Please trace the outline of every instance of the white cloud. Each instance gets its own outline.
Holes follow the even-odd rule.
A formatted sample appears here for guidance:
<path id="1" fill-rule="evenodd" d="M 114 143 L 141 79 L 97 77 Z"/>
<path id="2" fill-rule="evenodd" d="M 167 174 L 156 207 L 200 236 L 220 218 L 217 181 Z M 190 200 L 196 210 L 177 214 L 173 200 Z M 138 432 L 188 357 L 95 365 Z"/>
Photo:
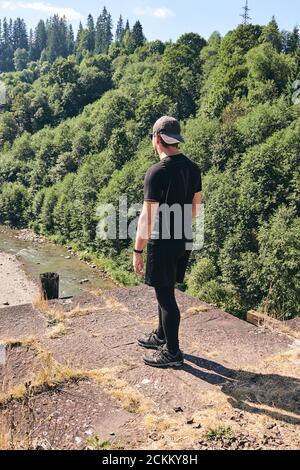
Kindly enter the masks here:
<path id="1" fill-rule="evenodd" d="M 171 10 L 165 7 L 153 8 L 149 7 L 151 6 L 145 6 L 147 7 L 140 8 L 136 8 L 135 11 L 136 15 L 141 16 L 150 16 L 162 19 L 164 19 L 175 16 L 175 13 Z"/>
<path id="2" fill-rule="evenodd" d="M 78 20 L 82 18 L 81 14 L 72 8 L 57 7 L 48 3 L 42 2 L 33 2 L 11 1 L 0 1 L 0 9 L 8 10 L 13 11 L 20 9 L 26 9 L 43 12 L 51 15 L 53 14 L 57 14 L 60 16 L 64 16 L 70 20 Z"/>
<path id="3" fill-rule="evenodd" d="M 171 10 L 167 8 L 163 7 L 162 8 L 158 8 L 154 10 L 153 15 L 160 18 L 166 18 L 170 17 L 175 16 L 175 13 Z"/>

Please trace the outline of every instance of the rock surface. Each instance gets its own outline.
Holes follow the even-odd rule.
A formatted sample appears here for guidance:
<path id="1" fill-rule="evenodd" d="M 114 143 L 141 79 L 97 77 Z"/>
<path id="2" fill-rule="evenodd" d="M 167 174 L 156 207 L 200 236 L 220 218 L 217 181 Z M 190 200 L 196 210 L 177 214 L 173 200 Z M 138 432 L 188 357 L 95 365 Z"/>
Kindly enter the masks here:
<path id="1" fill-rule="evenodd" d="M 14 445 L 18 448 L 79 449 L 95 448 L 192 449 L 291 449 L 300 447 L 300 407 L 299 403 L 300 389 L 299 345 L 294 339 L 282 334 L 256 327 L 178 291 L 177 296 L 182 315 L 181 326 L 181 344 L 185 357 L 185 366 L 179 370 L 160 370 L 147 367 L 142 360 L 144 352 L 135 341 L 142 334 L 155 328 L 157 319 L 157 306 L 153 290 L 145 285 L 133 288 L 105 291 L 99 296 L 88 294 L 76 298 L 51 302 L 41 313 L 30 305 L 0 310 L 0 342 L 8 337 L 19 338 L 34 337 L 34 342 L 15 346 L 7 351 L 6 364 L 2 366 L 2 391 L 7 392 L 19 382 L 44 380 L 42 388 L 29 388 L 29 395 L 18 401 L 13 399 L 2 409 L 1 418 L 5 428 L 13 421 L 20 435 L 15 436 Z M 26 444 L 23 435 L 28 427 L 32 430 L 30 444 Z M 48 321 L 54 314 L 59 315 L 59 320 Z"/>

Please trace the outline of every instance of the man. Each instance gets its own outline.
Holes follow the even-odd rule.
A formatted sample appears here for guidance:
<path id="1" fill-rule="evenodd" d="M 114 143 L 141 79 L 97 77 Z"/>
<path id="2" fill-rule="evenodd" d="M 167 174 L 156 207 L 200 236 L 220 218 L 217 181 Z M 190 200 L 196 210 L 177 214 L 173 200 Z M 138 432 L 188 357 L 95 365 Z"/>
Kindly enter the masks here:
<path id="1" fill-rule="evenodd" d="M 147 244 L 147 259 L 145 277 L 145 284 L 154 287 L 158 303 L 159 323 L 157 330 L 139 339 L 138 343 L 142 348 L 157 350 L 153 355 L 144 356 L 144 361 L 147 365 L 161 368 L 174 367 L 181 367 L 183 363 L 183 355 L 180 350 L 178 337 L 179 333 L 180 313 L 175 296 L 175 283 L 183 283 L 192 246 L 192 219 L 197 216 L 200 208 L 202 185 L 200 168 L 179 151 L 179 143 L 183 141 L 179 122 L 174 117 L 164 116 L 155 123 L 152 136 L 153 146 L 161 161 L 153 165 L 146 173 L 144 185 L 144 205 L 138 224 L 133 260 L 134 271 L 144 277 L 144 268 L 143 251 Z"/>

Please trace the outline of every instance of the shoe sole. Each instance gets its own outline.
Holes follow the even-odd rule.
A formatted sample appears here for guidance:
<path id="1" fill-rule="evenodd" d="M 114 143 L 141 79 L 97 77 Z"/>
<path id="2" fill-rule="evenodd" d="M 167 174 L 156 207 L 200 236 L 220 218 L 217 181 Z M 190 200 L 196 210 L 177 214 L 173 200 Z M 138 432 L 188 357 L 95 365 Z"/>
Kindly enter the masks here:
<path id="1" fill-rule="evenodd" d="M 152 350 L 157 350 L 162 346 L 164 345 L 159 346 L 149 345 L 148 345 L 141 343 L 138 341 L 138 345 L 143 348 L 145 349 Z"/>
<path id="2" fill-rule="evenodd" d="M 157 364 L 149 362 L 147 362 L 144 358 L 144 363 L 147 365 L 152 367 L 164 369 L 169 368 L 179 368 L 183 367 L 184 363 L 185 362 L 178 362 L 170 363 L 162 365 L 163 364 Z"/>

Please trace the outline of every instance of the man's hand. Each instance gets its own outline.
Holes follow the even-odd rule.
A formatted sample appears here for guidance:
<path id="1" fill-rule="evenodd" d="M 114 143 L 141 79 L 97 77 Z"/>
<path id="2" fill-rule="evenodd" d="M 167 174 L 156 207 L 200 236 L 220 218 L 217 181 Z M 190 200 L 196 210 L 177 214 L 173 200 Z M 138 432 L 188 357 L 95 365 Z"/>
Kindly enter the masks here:
<path id="1" fill-rule="evenodd" d="M 144 271 L 143 273 L 144 267 L 144 262 L 143 255 L 141 254 L 134 253 L 133 258 L 133 266 L 135 273 L 142 277 L 144 276 Z"/>

